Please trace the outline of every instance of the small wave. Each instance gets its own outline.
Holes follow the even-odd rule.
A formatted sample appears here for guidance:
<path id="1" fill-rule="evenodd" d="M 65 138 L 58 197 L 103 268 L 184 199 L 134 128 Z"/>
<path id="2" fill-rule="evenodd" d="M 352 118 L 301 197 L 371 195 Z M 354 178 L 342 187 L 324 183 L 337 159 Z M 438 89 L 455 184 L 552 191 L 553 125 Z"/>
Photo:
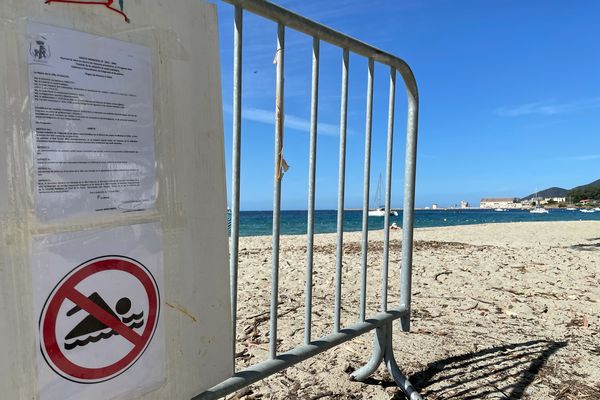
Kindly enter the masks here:
<path id="1" fill-rule="evenodd" d="M 131 321 L 135 320 L 139 320 L 144 317 L 144 312 L 142 311 L 138 314 L 132 314 L 131 316 L 122 318 L 122 320 L 125 324 L 129 324 Z"/>
<path id="2" fill-rule="evenodd" d="M 106 333 L 101 333 L 95 336 L 90 335 L 86 339 L 82 340 L 76 340 L 72 343 L 66 343 L 65 341 L 64 348 L 67 350 L 71 350 L 78 346 L 84 346 L 88 344 L 97 342 L 102 339 L 107 339 L 115 335 L 119 335 L 113 330 Z"/>
<path id="3" fill-rule="evenodd" d="M 144 321 L 142 320 L 137 323 L 133 323 L 130 325 L 128 325 L 129 328 L 136 329 L 142 327 L 144 325 Z"/>

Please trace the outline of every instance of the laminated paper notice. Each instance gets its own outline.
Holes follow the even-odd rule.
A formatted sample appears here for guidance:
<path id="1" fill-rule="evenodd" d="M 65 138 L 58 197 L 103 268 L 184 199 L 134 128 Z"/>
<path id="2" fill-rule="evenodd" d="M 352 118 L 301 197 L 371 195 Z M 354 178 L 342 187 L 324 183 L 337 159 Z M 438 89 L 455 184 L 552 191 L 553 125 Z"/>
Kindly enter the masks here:
<path id="1" fill-rule="evenodd" d="M 162 290 L 162 261 L 160 226 L 157 222 L 99 230 L 33 236 L 32 244 L 32 269 L 34 313 L 33 318 L 36 330 L 38 400 L 98 400 L 135 397 L 159 387 L 165 380 L 165 344 L 164 331 L 160 310 Z"/>
<path id="2" fill-rule="evenodd" d="M 110 212 L 126 212 L 154 208 L 156 195 L 154 137 L 153 99 L 151 52 L 147 47 L 76 31 L 30 22 L 27 28 L 27 50 L 32 118 L 35 197 L 37 216 L 43 221 Z"/>

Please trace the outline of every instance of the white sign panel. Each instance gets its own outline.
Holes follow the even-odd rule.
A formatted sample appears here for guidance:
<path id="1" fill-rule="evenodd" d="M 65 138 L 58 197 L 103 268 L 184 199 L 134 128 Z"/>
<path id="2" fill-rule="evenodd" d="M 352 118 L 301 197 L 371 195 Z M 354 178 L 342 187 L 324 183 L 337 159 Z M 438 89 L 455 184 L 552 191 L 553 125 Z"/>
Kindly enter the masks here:
<path id="1" fill-rule="evenodd" d="M 159 223 L 152 223 L 100 230 L 35 236 L 32 243 L 32 268 L 36 332 L 38 389 L 40 400 L 63 400 L 76 399 L 101 400 L 141 393 L 157 388 L 165 380 L 165 344 L 160 312 L 162 289 L 162 258 Z"/>
<path id="2" fill-rule="evenodd" d="M 124 212 L 154 208 L 156 195 L 154 142 L 153 89 L 152 81 L 151 52 L 149 48 L 125 42 L 71 30 L 30 22 L 27 29 L 27 54 L 28 58 L 35 175 L 36 205 L 38 218 L 46 220 L 110 212 Z"/>

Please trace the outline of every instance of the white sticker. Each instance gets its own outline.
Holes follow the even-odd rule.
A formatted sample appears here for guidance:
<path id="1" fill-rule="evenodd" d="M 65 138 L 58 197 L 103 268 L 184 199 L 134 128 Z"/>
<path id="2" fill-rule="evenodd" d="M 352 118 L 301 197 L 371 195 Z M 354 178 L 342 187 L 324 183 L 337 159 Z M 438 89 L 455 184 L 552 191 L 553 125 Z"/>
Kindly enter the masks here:
<path id="1" fill-rule="evenodd" d="M 143 46 L 71 30 L 30 22 L 27 28 L 27 45 L 33 138 L 33 155 L 35 171 L 35 195 L 37 215 L 43 221 L 102 213 L 127 212 L 154 208 L 156 195 L 152 69 L 150 49 Z"/>
<path id="2" fill-rule="evenodd" d="M 162 257 L 160 241 L 160 224 L 153 223 L 93 231 L 35 236 L 32 245 L 32 265 L 37 349 L 38 394 L 40 400 L 55 400 L 80 399 L 99 400 L 148 391 L 158 387 L 165 379 L 165 344 L 160 311 L 162 290 Z"/>

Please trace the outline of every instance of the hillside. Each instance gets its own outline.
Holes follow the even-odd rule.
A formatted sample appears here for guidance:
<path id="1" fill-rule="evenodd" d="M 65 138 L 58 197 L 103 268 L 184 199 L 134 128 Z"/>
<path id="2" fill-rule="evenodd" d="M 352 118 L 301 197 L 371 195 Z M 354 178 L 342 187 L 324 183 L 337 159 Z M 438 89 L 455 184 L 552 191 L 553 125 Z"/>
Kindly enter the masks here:
<path id="1" fill-rule="evenodd" d="M 584 198 L 588 198 L 596 199 L 600 190 L 600 179 L 599 179 L 588 184 L 582 185 L 571 189 L 567 189 L 556 187 L 552 187 L 529 195 L 521 199 L 521 201 L 530 200 L 536 196 L 541 198 L 560 197 L 574 197 L 575 202 Z"/>
<path id="2" fill-rule="evenodd" d="M 552 187 L 538 192 L 537 193 L 533 193 L 521 199 L 521 201 L 528 200 L 529 200 L 535 197 L 547 198 L 556 197 L 566 197 L 569 191 L 569 190 L 562 188 L 556 187 Z"/>
<path id="3" fill-rule="evenodd" d="M 572 189 L 570 190 L 576 190 L 589 188 L 594 187 L 600 187 L 600 179 L 597 180 L 588 184 L 579 186 Z"/>
<path id="4" fill-rule="evenodd" d="M 573 202 L 578 202 L 584 199 L 600 200 L 600 179 L 585 185 L 579 186 L 570 190 L 568 194 L 570 198 Z"/>

